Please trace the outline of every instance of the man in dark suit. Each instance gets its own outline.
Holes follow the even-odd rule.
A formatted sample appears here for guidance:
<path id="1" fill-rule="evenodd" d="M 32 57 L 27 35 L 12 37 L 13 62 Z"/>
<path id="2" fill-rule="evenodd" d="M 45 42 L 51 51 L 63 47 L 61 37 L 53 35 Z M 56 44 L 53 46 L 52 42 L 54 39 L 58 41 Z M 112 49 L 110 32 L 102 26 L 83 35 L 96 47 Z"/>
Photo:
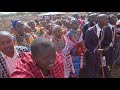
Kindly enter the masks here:
<path id="1" fill-rule="evenodd" d="M 108 19 L 106 14 L 101 14 L 99 15 L 98 15 L 97 19 L 98 23 L 92 27 L 87 30 L 85 37 L 85 45 L 87 49 L 86 54 L 85 52 L 86 61 L 86 65 L 87 77 L 90 78 L 99 78 L 100 76 L 100 59 L 98 50 L 99 46 L 98 48 L 99 44 L 99 40 L 100 42 L 102 38 L 101 39 L 101 34 L 103 27 L 108 25 Z"/>
<path id="2" fill-rule="evenodd" d="M 85 35 L 87 30 L 91 27 L 95 25 L 97 14 L 95 13 L 91 14 L 90 14 L 88 18 L 88 22 L 86 22 L 82 29 L 83 33 L 83 39 L 85 39 Z"/>
<path id="3" fill-rule="evenodd" d="M 114 14 L 110 14 L 108 18 L 109 22 L 107 27 L 105 28 L 104 33 L 104 38 L 101 44 L 101 48 L 105 49 L 104 50 L 103 55 L 104 57 L 105 55 L 106 62 L 106 66 L 104 68 L 105 73 L 105 77 L 109 78 L 110 76 L 110 72 L 109 72 L 111 67 L 113 63 L 113 54 L 112 56 L 113 52 L 114 40 L 113 40 L 115 36 L 115 30 L 114 26 L 115 26 L 117 20 L 115 15 Z M 106 47 L 108 49 L 105 50 Z"/>

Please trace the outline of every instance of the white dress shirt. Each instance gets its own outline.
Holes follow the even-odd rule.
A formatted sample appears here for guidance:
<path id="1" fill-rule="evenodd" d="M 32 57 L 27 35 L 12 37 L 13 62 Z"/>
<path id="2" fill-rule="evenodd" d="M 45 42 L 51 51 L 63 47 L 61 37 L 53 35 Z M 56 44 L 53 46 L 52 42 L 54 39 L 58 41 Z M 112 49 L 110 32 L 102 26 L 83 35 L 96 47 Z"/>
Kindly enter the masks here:
<path id="1" fill-rule="evenodd" d="M 12 58 L 6 55 L 2 52 L 1 53 L 6 63 L 8 72 L 10 76 L 12 74 L 16 67 L 16 64 L 18 60 L 18 55 L 19 55 L 17 51 L 15 49 L 14 54 Z"/>
<path id="2" fill-rule="evenodd" d="M 97 31 L 97 35 L 99 39 L 100 32 L 102 29 L 97 25 L 99 24 L 96 24 Z"/>
<path id="3" fill-rule="evenodd" d="M 109 22 L 108 25 L 111 29 L 112 31 L 113 24 L 112 26 Z"/>

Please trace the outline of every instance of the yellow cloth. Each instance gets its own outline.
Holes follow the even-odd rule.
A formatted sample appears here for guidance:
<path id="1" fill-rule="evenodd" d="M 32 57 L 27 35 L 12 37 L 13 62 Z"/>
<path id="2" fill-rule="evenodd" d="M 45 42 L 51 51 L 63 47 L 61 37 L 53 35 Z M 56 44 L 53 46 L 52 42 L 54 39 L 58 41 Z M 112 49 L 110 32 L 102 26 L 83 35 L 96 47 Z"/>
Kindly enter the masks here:
<path id="1" fill-rule="evenodd" d="M 16 33 L 16 32 L 12 27 L 11 32 L 11 34 L 15 35 Z"/>
<path id="2" fill-rule="evenodd" d="M 34 39 L 30 33 L 30 36 L 28 37 L 30 45 L 32 43 Z"/>
<path id="3" fill-rule="evenodd" d="M 36 33 L 40 31 L 40 28 L 39 27 L 35 27 L 36 31 Z"/>
<path id="4" fill-rule="evenodd" d="M 34 39 L 31 34 L 26 33 L 26 37 L 22 38 L 24 39 L 22 43 L 21 41 L 21 45 L 23 46 L 27 46 L 26 45 L 30 46 Z M 15 46 L 18 46 L 19 44 L 17 41 L 16 37 L 15 35 L 14 42 Z"/>

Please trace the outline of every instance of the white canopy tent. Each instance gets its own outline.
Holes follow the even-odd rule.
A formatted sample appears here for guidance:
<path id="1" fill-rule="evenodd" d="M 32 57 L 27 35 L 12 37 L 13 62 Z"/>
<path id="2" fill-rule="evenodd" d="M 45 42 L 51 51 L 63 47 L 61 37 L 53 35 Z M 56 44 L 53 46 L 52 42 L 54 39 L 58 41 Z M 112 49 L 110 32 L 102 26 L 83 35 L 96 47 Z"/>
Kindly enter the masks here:
<path id="1" fill-rule="evenodd" d="M 51 15 L 59 15 L 60 14 L 61 15 L 66 13 L 62 12 L 49 12 L 47 13 L 39 14 L 38 16 Z"/>

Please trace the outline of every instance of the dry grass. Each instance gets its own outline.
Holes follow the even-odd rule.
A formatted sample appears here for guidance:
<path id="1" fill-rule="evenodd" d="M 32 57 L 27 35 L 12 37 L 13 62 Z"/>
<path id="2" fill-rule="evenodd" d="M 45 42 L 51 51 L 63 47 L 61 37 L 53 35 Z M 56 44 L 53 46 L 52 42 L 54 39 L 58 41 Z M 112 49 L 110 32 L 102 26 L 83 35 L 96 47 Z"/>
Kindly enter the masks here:
<path id="1" fill-rule="evenodd" d="M 30 20 L 35 20 L 37 18 L 34 14 L 34 17 L 33 15 L 31 16 L 27 15 L 25 16 L 21 15 L 17 16 L 19 15 L 13 15 L 15 16 L 4 17 L 0 17 L 0 30 L 4 30 L 4 29 L 8 31 L 10 31 L 11 27 L 11 19 L 16 19 L 14 18 L 20 19 L 25 22 L 28 22 Z"/>
<path id="2" fill-rule="evenodd" d="M 4 17 L 0 17 L 0 30 L 6 29 L 4 30 L 10 31 L 11 27 L 11 19 L 15 19 L 16 18 L 20 19 L 25 22 L 28 22 L 30 20 L 34 20 L 38 17 L 35 15 L 30 15 L 32 16 L 26 15 L 27 16 L 19 15 L 21 16 L 15 15 L 17 16 L 13 15 L 15 16 Z M 111 78 L 120 78 L 120 65 L 114 65 L 114 66 L 111 71 Z M 85 78 L 83 76 L 85 75 L 84 72 L 82 76 L 81 74 L 81 79 L 82 77 Z"/>

